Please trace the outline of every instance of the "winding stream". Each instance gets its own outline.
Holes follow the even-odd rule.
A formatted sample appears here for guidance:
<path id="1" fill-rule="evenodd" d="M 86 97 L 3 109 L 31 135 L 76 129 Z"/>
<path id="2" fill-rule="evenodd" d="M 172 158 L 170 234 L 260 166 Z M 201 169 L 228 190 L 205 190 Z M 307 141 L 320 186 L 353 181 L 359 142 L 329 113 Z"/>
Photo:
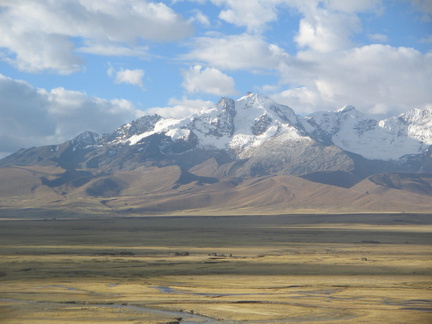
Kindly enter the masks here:
<path id="1" fill-rule="evenodd" d="M 163 310 L 153 309 L 145 307 L 129 305 L 120 305 L 112 304 L 114 305 L 98 304 L 82 304 L 88 307 L 99 307 L 103 308 L 124 309 L 128 309 L 145 313 L 149 313 L 158 315 L 170 316 L 174 318 L 178 317 L 182 317 L 181 324 L 206 324 L 223 323 L 212 318 L 200 315 L 186 313 L 182 312 Z M 67 306 L 72 303 L 41 302 L 37 301 L 30 301 L 11 299 L 4 298 L 0 298 L 0 301 L 15 303 L 38 304 L 60 306 Z M 79 305 L 81 303 L 75 303 Z"/>

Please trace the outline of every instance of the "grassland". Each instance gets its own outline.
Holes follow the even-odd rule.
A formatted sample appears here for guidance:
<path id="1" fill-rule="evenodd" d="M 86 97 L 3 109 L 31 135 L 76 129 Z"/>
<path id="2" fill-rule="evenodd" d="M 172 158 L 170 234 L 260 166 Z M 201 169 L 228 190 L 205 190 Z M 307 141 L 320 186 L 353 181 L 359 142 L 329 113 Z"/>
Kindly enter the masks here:
<path id="1" fill-rule="evenodd" d="M 299 215 L 228 217 L 124 217 L 34 218 L 4 218 L 0 220 L 0 323 L 240 323 L 283 323 L 298 322 L 317 323 L 325 321 L 333 323 L 432 323 L 432 215 L 418 214 L 365 214 L 361 215 Z M 151 310 L 167 310 L 173 312 L 159 312 Z"/>

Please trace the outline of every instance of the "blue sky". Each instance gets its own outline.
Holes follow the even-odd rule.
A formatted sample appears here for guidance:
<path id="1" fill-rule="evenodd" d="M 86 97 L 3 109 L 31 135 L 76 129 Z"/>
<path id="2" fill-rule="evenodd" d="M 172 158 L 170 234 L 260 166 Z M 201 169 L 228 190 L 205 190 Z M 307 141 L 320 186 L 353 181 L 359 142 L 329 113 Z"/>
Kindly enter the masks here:
<path id="1" fill-rule="evenodd" d="M 123 0 L 8 0 L 0 2 L 0 157 L 21 148 L 63 142 L 85 130 L 108 132 L 144 114 L 153 113 L 176 117 L 185 116 L 218 101 L 222 95 L 236 99 L 249 91 L 258 92 L 292 108 L 301 115 L 320 110 L 335 110 L 350 103 L 365 113 L 381 115 L 396 115 L 414 108 L 424 108 L 432 106 L 432 0 L 356 0 L 173 0 L 169 1 Z"/>

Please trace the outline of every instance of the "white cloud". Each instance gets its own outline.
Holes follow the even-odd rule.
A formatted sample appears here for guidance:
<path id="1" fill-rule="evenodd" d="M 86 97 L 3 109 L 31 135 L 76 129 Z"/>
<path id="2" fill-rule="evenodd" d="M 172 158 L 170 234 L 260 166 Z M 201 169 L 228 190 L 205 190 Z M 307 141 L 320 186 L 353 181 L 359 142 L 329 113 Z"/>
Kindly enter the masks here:
<path id="1" fill-rule="evenodd" d="M 150 56 L 149 51 L 149 46 L 138 46 L 130 47 L 112 44 L 104 44 L 90 43 L 85 46 L 77 48 L 76 51 L 81 53 L 85 53 L 97 55 L 108 56 L 125 56 L 134 57 L 147 58 Z"/>
<path id="2" fill-rule="evenodd" d="M 430 89 L 432 89 L 432 53 L 423 54 L 413 49 L 401 47 L 397 48 L 386 45 L 375 44 L 332 53 L 331 57 L 315 53 L 300 53 L 299 58 L 313 63 L 309 69 L 296 69 L 296 67 L 286 66 L 280 78 L 285 82 L 294 86 L 279 93 L 271 94 L 274 99 L 289 105 L 299 112 L 309 112 L 319 110 L 332 110 L 348 104 L 353 104 L 361 110 L 379 114 L 386 113 L 397 114 L 416 107 L 421 108 L 431 103 Z"/>
<path id="3" fill-rule="evenodd" d="M 432 1 L 430 0 L 407 0 L 410 1 L 413 6 L 421 13 L 422 13 L 422 19 L 430 22 L 432 19 Z"/>
<path id="4" fill-rule="evenodd" d="M 275 69 L 279 66 L 280 62 L 289 59 L 289 55 L 285 53 L 283 49 L 274 44 L 270 44 L 264 41 L 260 36 L 245 34 L 235 35 L 215 38 L 211 37 L 205 37 L 197 38 L 192 45 L 193 49 L 187 54 L 183 56 L 184 59 L 189 60 L 204 62 L 210 65 L 221 69 L 234 70 L 267 69 Z"/>
<path id="5" fill-rule="evenodd" d="M 156 107 L 150 108 L 146 110 L 146 114 L 158 114 L 164 117 L 177 118 L 184 118 L 189 116 L 195 113 L 197 113 L 203 108 L 212 106 L 214 103 L 210 101 L 199 100 L 189 99 L 186 97 L 182 97 L 184 98 L 180 99 L 171 98 L 168 103 L 169 106 L 165 107 Z"/>
<path id="6" fill-rule="evenodd" d="M 354 1 L 338 0 L 325 0 L 323 1 L 330 10 L 346 12 L 347 13 L 363 12 L 368 11 L 374 11 L 380 13 L 383 9 L 382 0 L 358 0 Z"/>
<path id="7" fill-rule="evenodd" d="M 110 132 L 122 124 L 131 121 L 144 113 L 136 109 L 132 103 L 126 100 L 107 100 L 95 97 L 90 97 L 84 93 L 59 88 L 48 91 L 36 88 L 25 82 L 11 79 L 0 74 L 0 154 L 11 153 L 21 148 L 59 143 L 70 139 L 86 129 L 101 133 Z"/>
<path id="8" fill-rule="evenodd" d="M 122 99 L 107 100 L 96 97 L 90 97 L 86 94 L 81 92 L 67 90 L 63 88 L 56 88 L 47 93 L 49 104 L 46 108 L 50 116 L 56 120 L 56 135 L 66 140 L 80 132 L 87 130 L 92 130 L 100 133 L 111 132 L 122 124 L 140 116 L 143 112 L 136 109 L 132 103 L 126 100 Z"/>
<path id="9" fill-rule="evenodd" d="M 420 40 L 421 42 L 426 43 L 432 43 L 432 35 L 428 35 L 428 36 Z"/>
<path id="10" fill-rule="evenodd" d="M 171 3 L 176 4 L 176 3 L 185 2 L 190 2 L 200 4 L 202 5 L 206 3 L 209 0 L 171 0 Z"/>
<path id="11" fill-rule="evenodd" d="M 142 80 L 145 74 L 145 71 L 141 69 L 136 69 L 132 70 L 128 69 L 121 69 L 117 71 L 111 66 L 110 66 L 107 72 L 108 74 L 109 75 L 114 77 L 114 82 L 117 84 L 128 84 L 144 88 L 144 86 Z"/>
<path id="12" fill-rule="evenodd" d="M 260 32 L 264 29 L 266 24 L 277 19 L 276 6 L 279 3 L 284 1 L 254 0 L 243 1 L 233 0 L 212 0 L 213 3 L 217 5 L 223 5 L 227 8 L 220 12 L 219 18 L 225 21 L 238 26 L 245 26 L 248 32 Z"/>
<path id="13" fill-rule="evenodd" d="M 0 74 L 0 152 L 12 152 L 22 147 L 28 147 L 42 144 L 43 140 L 56 132 L 56 123 L 54 118 L 47 112 L 48 100 L 47 96 L 23 81 L 17 81 L 7 78 Z"/>
<path id="14" fill-rule="evenodd" d="M 383 34 L 375 33 L 376 34 L 372 34 L 368 35 L 369 39 L 370 39 L 375 42 L 381 43 L 385 43 L 388 42 L 388 36 Z"/>
<path id="15" fill-rule="evenodd" d="M 100 0 L 71 0 L 55 1 L 21 0 L 0 3 L 0 48 L 8 61 L 22 70 L 33 72 L 53 71 L 64 74 L 68 74 L 79 70 L 83 63 L 79 57 L 74 54 L 75 43 L 71 39 L 83 41 L 87 45 L 80 51 L 109 55 L 115 54 L 122 47 L 121 53 L 127 53 L 125 47 L 133 48 L 138 40 L 170 41 L 177 40 L 192 34 L 193 30 L 191 24 L 185 20 L 165 4 L 138 0 L 123 1 L 119 0 L 104 1 Z"/>
<path id="16" fill-rule="evenodd" d="M 209 17 L 204 14 L 199 10 L 194 10 L 195 15 L 192 19 L 191 17 L 191 21 L 196 21 L 205 26 L 210 26 L 210 22 Z"/>
<path id="17" fill-rule="evenodd" d="M 66 38 L 56 35 L 43 35 L 30 32 L 26 33 L 22 33 L 18 36 L 13 32 L 2 26 L 0 15 L 0 46 L 8 50 L 2 52 L 6 61 L 13 65 L 15 65 L 18 69 L 34 73 L 45 71 L 54 72 L 61 74 L 69 74 L 77 71 L 82 68 L 83 62 L 81 59 L 73 54 L 74 44 Z M 15 55 L 8 55 L 10 50 Z"/>
<path id="18" fill-rule="evenodd" d="M 215 4 L 224 7 L 219 16 L 226 21 L 238 26 L 245 26 L 249 32 L 244 34 L 227 36 L 223 35 L 196 38 L 191 44 L 192 50 L 182 58 L 196 62 L 202 62 L 220 69 L 237 70 L 277 69 L 288 62 L 296 62 L 295 57 L 288 55 L 280 46 L 266 42 L 263 37 L 257 32 L 266 29 L 267 24 L 278 19 L 278 12 L 289 8 L 297 10 L 303 17 L 300 21 L 298 33 L 293 40 L 304 50 L 326 53 L 352 48 L 354 45 L 350 37 L 363 29 L 357 13 L 364 11 L 372 11 L 379 12 L 381 5 L 381 0 L 362 0 L 351 2 L 336 0 L 321 1 L 317 0 L 308 1 L 296 0 L 253 0 L 246 2 L 231 0 L 210 0 Z"/>
<path id="19" fill-rule="evenodd" d="M 248 1 L 226 0 L 211 0 L 212 3 L 223 8 L 219 14 L 219 18 L 234 25 L 246 27 L 247 32 L 258 34 L 268 29 L 268 24 L 278 20 L 280 12 L 290 10 L 295 10 L 303 16 L 301 20 L 298 34 L 296 38 L 297 43 L 301 47 L 323 52 L 328 52 L 334 50 L 350 48 L 352 44 L 350 40 L 351 34 L 360 31 L 361 27 L 360 19 L 358 18 L 357 13 L 369 11 L 375 12 L 379 14 L 383 9 L 382 0 L 358 0 L 354 1 L 338 0 L 252 0 Z"/>
<path id="20" fill-rule="evenodd" d="M 347 14 L 339 12 L 333 12 L 320 8 L 315 8 L 311 8 L 305 13 L 305 17 L 300 22 L 299 32 L 295 39 L 299 46 L 308 48 L 312 50 L 325 53 L 341 49 L 346 49 L 352 47 L 352 43 L 350 40 L 351 33 L 360 31 L 360 21 L 356 15 Z"/>
<path id="21" fill-rule="evenodd" d="M 318 110 L 334 110 L 334 107 L 329 107 L 325 105 L 319 104 L 323 102 L 320 97 L 316 91 L 312 90 L 307 87 L 299 87 L 295 88 L 289 89 L 276 93 L 273 93 L 270 97 L 277 102 L 283 104 L 287 105 L 294 109 L 296 113 L 309 113 Z"/>
<path id="22" fill-rule="evenodd" d="M 224 96 L 237 94 L 237 91 L 235 89 L 235 84 L 233 78 L 223 73 L 219 70 L 214 68 L 207 68 L 203 69 L 200 65 L 196 65 L 182 72 L 184 80 L 182 85 L 188 93 L 204 93 L 211 94 L 219 96 Z"/>
<path id="23" fill-rule="evenodd" d="M 248 32 L 255 33 L 259 33 L 266 30 L 268 24 L 278 20 L 279 11 L 286 11 L 288 7 L 294 9 L 305 15 L 308 24 L 313 27 L 317 27 L 316 33 L 321 34 L 320 28 L 324 25 L 310 19 L 319 11 L 330 13 L 337 13 L 342 16 L 352 15 L 359 12 L 373 11 L 378 13 L 382 11 L 382 0 L 358 0 L 354 1 L 340 0 L 310 0 L 306 1 L 302 0 L 250 0 L 246 1 L 230 0 L 210 0 L 213 4 L 223 7 L 219 14 L 219 18 L 229 23 L 239 26 L 244 26 Z M 417 2 L 430 1 L 428 0 L 411 0 Z M 335 14 L 331 17 L 338 19 Z"/>

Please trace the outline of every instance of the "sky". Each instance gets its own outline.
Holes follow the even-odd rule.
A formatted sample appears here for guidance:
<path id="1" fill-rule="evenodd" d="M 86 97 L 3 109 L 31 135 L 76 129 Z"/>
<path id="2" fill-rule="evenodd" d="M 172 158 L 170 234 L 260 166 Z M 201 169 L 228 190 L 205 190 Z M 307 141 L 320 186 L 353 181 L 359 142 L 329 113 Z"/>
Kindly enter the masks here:
<path id="1" fill-rule="evenodd" d="M 432 0 L 173 0 L 161 1 L 139 0 L 0 0 L 0 158 L 21 148 L 62 143 L 87 130 L 108 134 L 118 127 L 143 115 L 156 113 L 169 117 L 185 117 L 215 103 L 223 96 L 237 99 L 250 91 L 259 93 L 291 107 L 298 114 L 304 115 L 316 111 L 335 110 L 349 104 L 367 114 L 382 116 L 398 115 L 411 109 L 432 107 Z"/>

